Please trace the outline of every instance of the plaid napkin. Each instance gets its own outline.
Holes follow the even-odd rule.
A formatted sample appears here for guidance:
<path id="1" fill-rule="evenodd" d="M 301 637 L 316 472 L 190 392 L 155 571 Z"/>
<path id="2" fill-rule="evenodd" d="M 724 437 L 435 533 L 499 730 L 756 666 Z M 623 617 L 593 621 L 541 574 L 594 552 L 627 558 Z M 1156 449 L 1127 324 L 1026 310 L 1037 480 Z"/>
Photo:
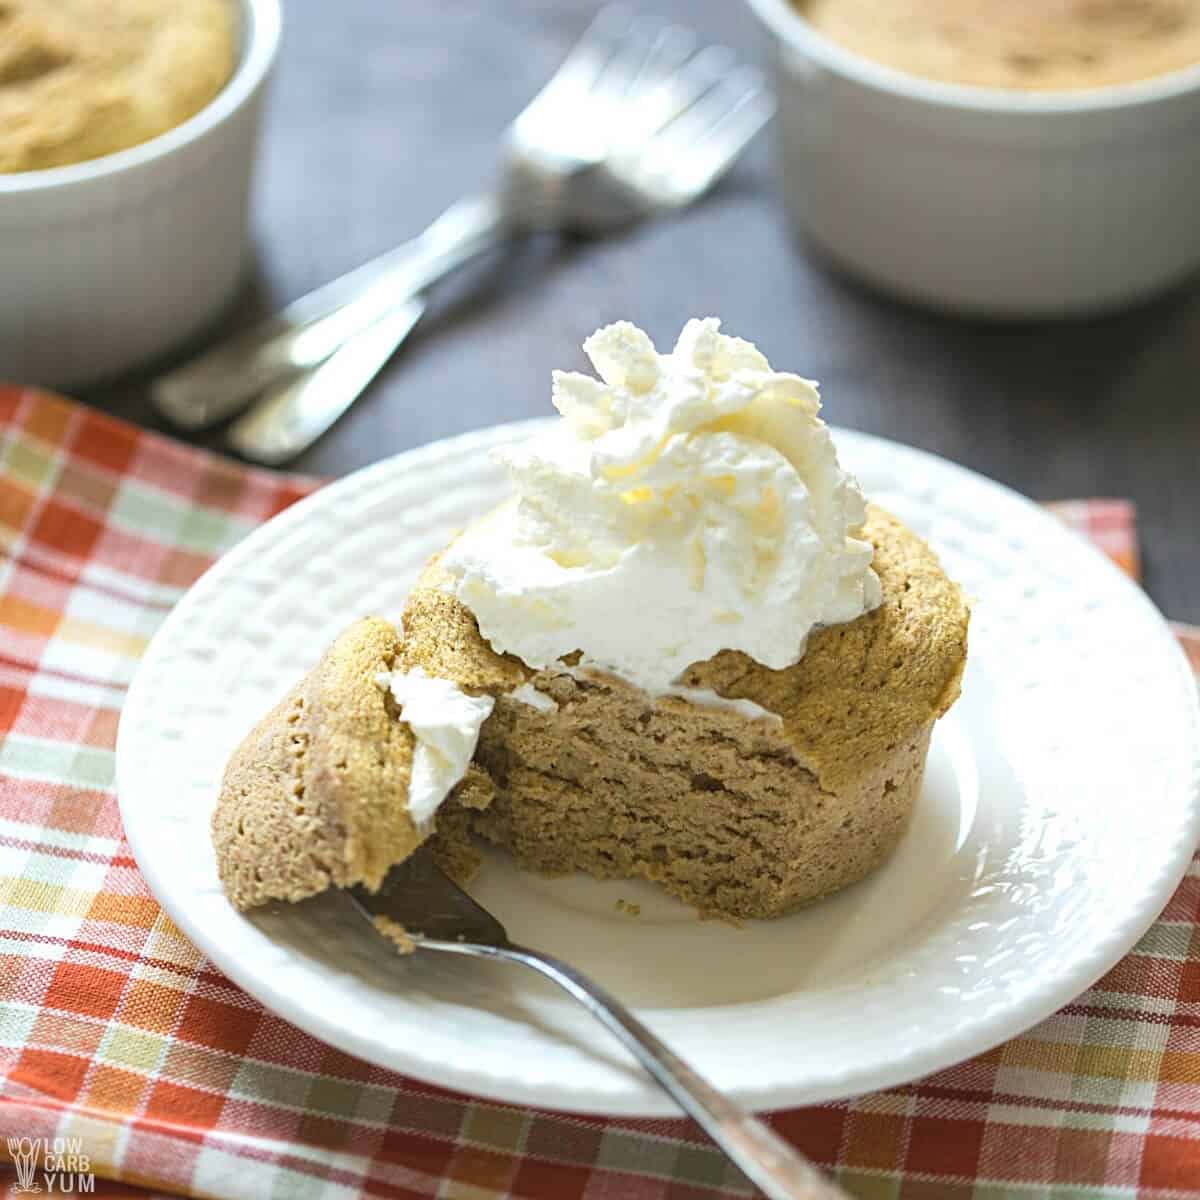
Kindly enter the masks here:
<path id="1" fill-rule="evenodd" d="M 140 1188 L 227 1198 L 441 1197 L 445 1200 L 701 1200 L 750 1195 L 742 1179 L 687 1121 L 582 1118 L 500 1105 L 446 1092 L 354 1060 L 274 1017 L 231 984 L 184 939 L 149 896 L 123 839 L 112 785 L 114 737 L 123 694 L 149 637 L 178 596 L 212 559 L 265 519 L 316 485 L 315 481 L 247 470 L 41 393 L 0 389 L 0 917 L 0 1153 L 14 1160 L 2 1185 L 18 1196 L 34 1152 L 60 1192 L 93 1180 L 98 1196 L 146 1196 Z M 971 1061 L 908 1086 L 843 1103 L 776 1113 L 772 1125 L 862 1198 L 990 1199 L 1017 1194 L 1049 1198 L 1181 1196 L 1200 1186 L 1200 866 L 1194 865 L 1165 912 L 1135 950 L 1092 990 L 1026 1035 Z M 1120 500 L 1057 505 L 1060 515 L 1135 572 L 1133 511 Z M 1200 635 L 1181 630 L 1200 668 Z"/>

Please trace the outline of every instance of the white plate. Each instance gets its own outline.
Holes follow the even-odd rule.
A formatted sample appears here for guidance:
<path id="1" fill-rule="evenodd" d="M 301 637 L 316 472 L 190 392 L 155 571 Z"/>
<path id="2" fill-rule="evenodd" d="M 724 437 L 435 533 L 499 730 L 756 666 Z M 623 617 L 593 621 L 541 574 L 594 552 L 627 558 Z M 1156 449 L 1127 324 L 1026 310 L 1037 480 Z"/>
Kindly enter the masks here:
<path id="1" fill-rule="evenodd" d="M 796 915 L 739 929 L 701 920 L 647 884 L 544 880 L 521 873 L 499 853 L 489 858 L 475 890 L 515 937 L 568 958 L 633 1004 L 650 1026 L 725 1090 L 760 1109 L 822 1101 L 905 1082 L 989 1048 L 1047 1016 L 1092 983 L 1132 946 L 1162 908 L 1186 867 L 1198 837 L 1198 714 L 1193 677 L 1154 607 L 1098 553 L 1022 497 L 946 461 L 882 440 L 842 431 L 838 445 L 868 494 L 929 540 L 975 600 L 964 697 L 938 728 L 914 825 L 892 860 L 865 882 Z M 337 894 L 242 917 L 227 904 L 219 888 L 207 829 L 223 765 L 233 746 L 353 616 L 374 612 L 396 617 L 418 568 L 452 533 L 507 492 L 486 450 L 535 428 L 529 423 L 482 431 L 389 459 L 324 489 L 262 527 L 210 570 L 180 602 L 151 644 L 125 704 L 116 754 L 126 834 L 149 885 L 173 920 L 231 978 L 283 1017 L 346 1051 L 425 1080 L 511 1102 L 610 1114 L 661 1114 L 675 1110 L 602 1030 L 569 1000 L 516 968 L 418 955 L 406 961 L 388 953 Z M 616 910 L 618 898 L 642 905 L 638 918 Z"/>

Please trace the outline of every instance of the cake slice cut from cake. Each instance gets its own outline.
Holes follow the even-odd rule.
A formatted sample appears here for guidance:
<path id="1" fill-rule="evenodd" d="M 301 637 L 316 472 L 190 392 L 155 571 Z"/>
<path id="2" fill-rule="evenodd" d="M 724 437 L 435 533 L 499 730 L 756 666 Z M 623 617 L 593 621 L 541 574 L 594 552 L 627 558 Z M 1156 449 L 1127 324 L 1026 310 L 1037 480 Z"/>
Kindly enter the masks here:
<path id="1" fill-rule="evenodd" d="M 229 764 L 213 821 L 221 879 L 233 903 L 242 908 L 360 882 L 371 887 L 427 839 L 455 876 L 467 877 L 477 860 L 473 835 L 508 849 L 523 868 L 554 875 L 581 869 L 598 878 L 648 878 L 705 913 L 739 918 L 776 916 L 856 881 L 881 863 L 900 840 L 917 800 L 932 726 L 957 698 L 966 653 L 967 605 L 923 542 L 890 515 L 872 507 L 864 529 L 883 594 L 880 605 L 852 622 L 816 629 L 798 663 L 775 671 L 739 652 L 724 651 L 684 672 L 677 694 L 653 696 L 621 679 L 565 661 L 537 670 L 487 645 L 470 610 L 448 591 L 436 558 L 411 593 L 402 621 L 404 636 L 378 618 L 358 622 L 340 636 L 314 670 L 248 737 Z M 494 701 L 470 765 L 429 823 L 415 823 L 407 807 L 416 740 L 380 677 L 417 670 Z"/>
<path id="2" fill-rule="evenodd" d="M 296 901 L 334 886 L 345 887 L 360 883 L 376 889 L 391 866 L 409 856 L 423 840 L 409 812 L 409 789 L 415 738 L 388 695 L 373 680 L 394 668 L 400 641 L 394 626 L 380 618 L 367 618 L 352 625 L 327 649 L 317 666 L 280 701 L 242 741 L 226 768 L 211 828 L 222 884 L 233 904 L 246 909 L 271 900 Z"/>

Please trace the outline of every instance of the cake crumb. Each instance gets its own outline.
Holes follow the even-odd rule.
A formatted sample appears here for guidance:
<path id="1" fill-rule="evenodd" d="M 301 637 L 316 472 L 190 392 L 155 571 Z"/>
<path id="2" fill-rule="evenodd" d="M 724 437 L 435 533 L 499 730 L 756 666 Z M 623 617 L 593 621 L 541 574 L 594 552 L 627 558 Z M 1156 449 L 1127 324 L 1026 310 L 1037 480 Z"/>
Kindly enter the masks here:
<path id="1" fill-rule="evenodd" d="M 412 935 L 398 922 L 388 917 L 380 915 L 373 918 L 373 925 L 379 933 L 393 943 L 398 953 L 402 955 L 412 954 L 417 949 L 417 943 Z"/>
<path id="2" fill-rule="evenodd" d="M 740 931 L 747 929 L 746 920 L 734 914 L 711 908 L 697 907 L 696 911 L 697 919 L 702 922 L 715 921 L 722 923 Z"/>
<path id="3" fill-rule="evenodd" d="M 623 898 L 618 898 L 615 905 L 616 911 L 623 913 L 631 917 L 636 917 L 640 916 L 641 910 L 640 904 L 625 901 Z"/>

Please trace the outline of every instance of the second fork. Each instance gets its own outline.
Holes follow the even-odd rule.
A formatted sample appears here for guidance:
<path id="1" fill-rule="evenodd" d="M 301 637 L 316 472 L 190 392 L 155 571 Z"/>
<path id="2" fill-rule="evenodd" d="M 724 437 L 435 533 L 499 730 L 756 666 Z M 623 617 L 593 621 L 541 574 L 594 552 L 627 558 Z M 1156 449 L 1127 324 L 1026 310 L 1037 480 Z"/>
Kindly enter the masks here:
<path id="1" fill-rule="evenodd" d="M 720 47 L 701 48 L 691 32 L 612 8 L 603 11 L 546 86 L 516 119 L 506 135 L 502 182 L 495 192 L 455 203 L 418 238 L 297 301 L 279 314 L 159 378 L 151 388 L 156 404 L 170 421 L 192 431 L 226 420 L 268 388 L 278 413 L 281 382 L 316 369 L 336 351 L 353 356 L 355 342 L 393 309 L 402 307 L 464 262 L 510 238 L 536 229 L 598 234 L 662 210 L 680 207 L 701 196 L 730 166 L 774 110 L 755 70 L 736 67 L 732 53 Z M 375 371 L 349 371 L 337 377 L 358 381 L 349 396 L 322 389 L 339 413 L 345 410 Z M 254 438 L 237 448 L 256 458 Z M 316 420 L 313 429 L 326 429 L 332 420 Z M 308 443 L 291 438 L 296 454 Z"/>

